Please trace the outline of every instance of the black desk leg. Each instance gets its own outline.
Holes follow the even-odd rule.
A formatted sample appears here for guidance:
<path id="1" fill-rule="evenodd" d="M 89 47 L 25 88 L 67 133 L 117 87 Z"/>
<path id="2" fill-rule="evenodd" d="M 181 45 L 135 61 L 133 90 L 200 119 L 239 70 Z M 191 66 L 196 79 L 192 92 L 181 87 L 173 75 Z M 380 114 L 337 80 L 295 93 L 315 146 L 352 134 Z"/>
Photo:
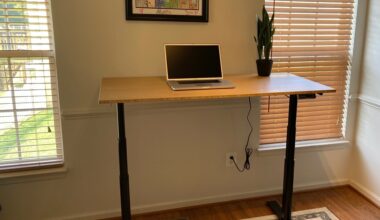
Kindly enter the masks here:
<path id="1" fill-rule="evenodd" d="M 131 220 L 130 198 L 129 187 L 128 163 L 127 158 L 127 145 L 125 133 L 124 107 L 124 103 L 118 103 L 117 106 L 118 129 L 119 152 L 119 159 L 120 181 L 120 190 L 121 202 L 122 216 L 122 220 Z"/>
<path id="2" fill-rule="evenodd" d="M 285 161 L 284 168 L 283 193 L 282 198 L 282 207 L 275 201 L 271 201 L 267 202 L 267 204 L 277 216 L 281 220 L 291 220 L 292 198 L 293 191 L 294 169 L 294 162 L 296 130 L 297 107 L 298 101 L 298 95 L 291 95 L 289 103 L 288 124 L 287 132 L 286 151 Z"/>

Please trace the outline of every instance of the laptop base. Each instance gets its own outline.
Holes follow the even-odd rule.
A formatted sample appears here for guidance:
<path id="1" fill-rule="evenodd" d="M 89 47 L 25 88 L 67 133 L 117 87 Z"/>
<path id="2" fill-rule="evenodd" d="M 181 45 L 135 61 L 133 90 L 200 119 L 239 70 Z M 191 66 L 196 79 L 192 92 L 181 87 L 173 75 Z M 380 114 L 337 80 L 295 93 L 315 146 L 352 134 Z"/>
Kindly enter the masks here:
<path id="1" fill-rule="evenodd" d="M 235 88 L 234 84 L 227 80 L 211 80 L 213 81 L 207 80 L 209 81 L 194 81 L 190 82 L 186 81 L 167 81 L 168 84 L 173 91 L 191 90 L 195 90 L 214 89 L 230 89 Z"/>

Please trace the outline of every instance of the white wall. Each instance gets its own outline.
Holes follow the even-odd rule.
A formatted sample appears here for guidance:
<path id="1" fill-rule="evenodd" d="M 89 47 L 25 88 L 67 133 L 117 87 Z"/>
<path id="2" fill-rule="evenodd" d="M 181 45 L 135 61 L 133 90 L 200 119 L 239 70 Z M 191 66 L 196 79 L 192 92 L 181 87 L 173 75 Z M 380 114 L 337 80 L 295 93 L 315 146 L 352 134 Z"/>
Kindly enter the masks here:
<path id="1" fill-rule="evenodd" d="M 351 162 L 352 178 L 353 184 L 357 187 L 380 206 L 380 173 L 379 175 L 380 162 L 379 158 L 380 154 L 379 136 L 380 122 L 380 89 L 379 85 L 380 79 L 380 74 L 378 64 L 380 53 L 380 19 L 378 15 L 380 12 L 380 1 L 374 0 L 368 0 L 367 24 L 367 28 L 365 40 L 365 46 L 362 67 L 362 74 L 357 122 L 356 146 L 352 163 Z"/>
<path id="2" fill-rule="evenodd" d="M 106 113 L 113 107 L 97 105 L 100 78 L 106 76 L 131 76 L 164 75 L 163 43 L 220 43 L 222 47 L 224 69 L 227 74 L 256 72 L 255 67 L 256 54 L 253 39 L 255 16 L 260 10 L 262 1 L 242 0 L 238 2 L 229 0 L 210 1 L 210 23 L 186 23 L 125 21 L 124 0 L 52 0 L 53 9 L 61 101 L 61 106 L 65 115 L 63 119 L 63 129 L 66 163 L 69 171 L 65 174 L 36 178 L 22 178 L 0 182 L 0 202 L 3 207 L 0 219 L 47 219 L 69 217 L 107 217 L 119 214 L 118 171 L 115 115 Z M 251 171 L 241 174 L 234 169 L 225 167 L 225 152 L 237 151 L 241 157 L 248 130 L 245 115 L 248 109 L 246 99 L 237 100 L 137 105 L 127 105 L 126 115 L 132 206 L 135 213 L 253 196 L 281 192 L 283 170 L 283 152 L 255 154 Z M 350 156 L 349 148 L 336 148 L 328 150 L 310 150 L 297 153 L 295 181 L 296 188 L 317 187 L 346 182 L 348 175 L 346 165 Z"/>

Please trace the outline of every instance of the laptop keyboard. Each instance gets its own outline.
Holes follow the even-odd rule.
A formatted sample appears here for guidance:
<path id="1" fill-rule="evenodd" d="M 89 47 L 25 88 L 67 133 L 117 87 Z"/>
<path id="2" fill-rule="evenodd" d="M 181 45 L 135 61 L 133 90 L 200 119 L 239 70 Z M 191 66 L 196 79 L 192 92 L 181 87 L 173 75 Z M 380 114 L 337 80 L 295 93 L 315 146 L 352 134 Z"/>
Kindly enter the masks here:
<path id="1" fill-rule="evenodd" d="M 220 81 L 218 80 L 206 80 L 204 81 L 178 81 L 178 84 L 195 84 L 200 85 L 214 83 L 220 83 Z"/>

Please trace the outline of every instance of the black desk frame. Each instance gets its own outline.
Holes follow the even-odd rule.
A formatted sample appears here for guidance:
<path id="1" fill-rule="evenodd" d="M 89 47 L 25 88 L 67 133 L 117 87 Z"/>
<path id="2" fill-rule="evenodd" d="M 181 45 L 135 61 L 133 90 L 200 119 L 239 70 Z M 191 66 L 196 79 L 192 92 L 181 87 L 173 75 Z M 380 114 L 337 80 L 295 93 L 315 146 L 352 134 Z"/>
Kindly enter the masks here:
<path id="1" fill-rule="evenodd" d="M 295 142 L 296 132 L 297 105 L 298 103 L 298 95 L 290 95 L 289 105 L 288 122 L 287 132 L 286 151 L 284 170 L 283 192 L 282 199 L 282 208 L 277 201 L 269 201 L 267 204 L 277 216 L 281 220 L 291 220 L 292 197 L 293 191 L 294 167 Z M 125 132 L 124 103 L 118 103 L 117 106 L 119 152 L 120 180 L 121 203 L 122 213 L 122 220 L 131 220 L 130 196 L 129 189 L 128 160 L 127 162 L 127 144 Z"/>
<path id="2" fill-rule="evenodd" d="M 286 150 L 286 154 L 284 164 L 283 194 L 282 195 L 282 209 L 278 202 L 272 201 L 267 202 L 267 204 L 272 210 L 277 217 L 281 220 L 291 220 L 292 197 L 293 191 L 294 169 L 294 163 L 295 165 L 294 157 L 295 153 L 296 131 L 297 106 L 298 102 L 298 95 L 291 95 L 290 98 L 289 103 L 288 124 L 287 131 Z"/>

